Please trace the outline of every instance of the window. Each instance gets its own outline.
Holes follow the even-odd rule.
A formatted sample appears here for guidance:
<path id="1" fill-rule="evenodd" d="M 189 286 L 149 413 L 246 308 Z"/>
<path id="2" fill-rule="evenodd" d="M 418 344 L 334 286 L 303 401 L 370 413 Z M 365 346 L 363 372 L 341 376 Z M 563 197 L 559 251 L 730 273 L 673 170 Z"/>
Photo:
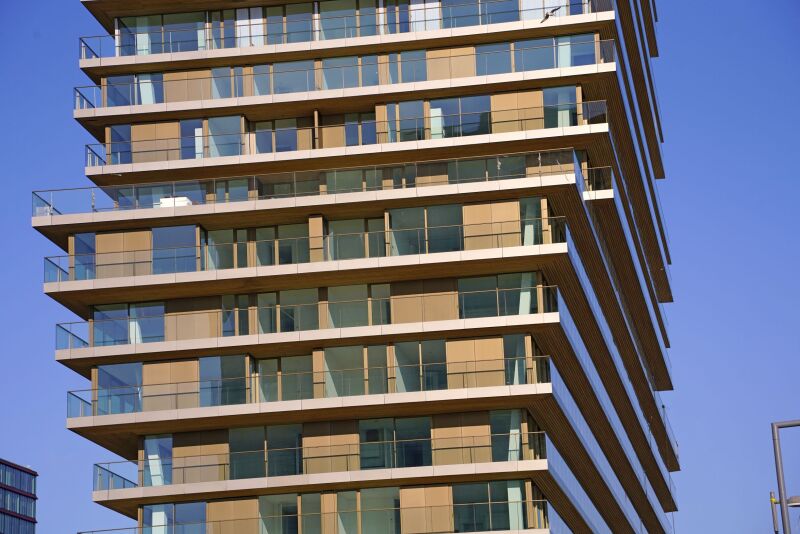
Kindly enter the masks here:
<path id="1" fill-rule="evenodd" d="M 255 65 L 252 67 L 253 73 L 252 77 L 253 79 L 253 96 L 265 96 L 271 94 L 271 90 L 270 65 Z"/>
<path id="2" fill-rule="evenodd" d="M 229 476 L 230 480 L 262 477 L 266 476 L 266 465 L 264 453 L 265 445 L 265 428 L 261 427 L 233 428 L 229 429 L 230 471 Z"/>
<path id="3" fill-rule="evenodd" d="M 95 279 L 96 249 L 95 241 L 96 237 L 95 233 L 79 233 L 74 235 L 74 273 L 73 278 L 77 280 Z"/>
<path id="4" fill-rule="evenodd" d="M 425 132 L 424 107 L 423 100 L 387 104 L 387 114 L 389 125 L 388 131 L 389 137 L 389 142 L 404 141 L 412 141 L 425 139 Z"/>
<path id="5" fill-rule="evenodd" d="M 202 50 L 206 49 L 205 27 L 206 17 L 205 12 L 169 14 L 163 16 L 163 41 L 164 43 L 163 52 L 167 53 L 171 53 Z"/>
<path id="6" fill-rule="evenodd" d="M 239 404 L 245 403 L 247 399 L 247 383 L 245 361 L 245 356 L 199 357 L 200 393 L 200 406 L 215 406 Z"/>
<path id="7" fill-rule="evenodd" d="M 110 107 L 164 103 L 163 75 L 159 73 L 143 74 L 116 76 L 110 76 L 105 79 L 106 99 L 105 106 Z"/>
<path id="8" fill-rule="evenodd" d="M 162 19 L 160 15 L 150 15 L 152 16 L 124 17 L 118 19 L 118 53 L 121 56 L 158 54 L 164 50 L 162 32 Z"/>
<path id="9" fill-rule="evenodd" d="M 425 81 L 427 80 L 427 67 L 426 52 L 423 50 L 401 52 L 401 79 L 402 83 Z"/>
<path id="10" fill-rule="evenodd" d="M 392 255 L 401 255 L 457 251 L 463 249 L 462 209 L 461 205 L 446 205 L 423 208 L 402 208 L 389 210 L 390 240 Z"/>
<path id="11" fill-rule="evenodd" d="M 364 420 L 359 421 L 360 447 L 360 464 L 362 469 L 414 467 L 432 465 L 431 452 L 431 422 L 430 417 L 417 417 L 413 418 L 382 419 Z"/>
<path id="12" fill-rule="evenodd" d="M 214 117 L 208 119 L 209 141 L 209 157 L 216 157 L 237 156 L 242 153 L 241 129 L 241 117 L 237 116 L 229 116 L 227 117 Z"/>
<path id="13" fill-rule="evenodd" d="M 358 326 L 364 326 L 369 324 L 369 320 L 368 285 L 352 285 L 348 286 L 328 287 L 328 326 L 332 328 L 338 328 Z"/>
<path id="14" fill-rule="evenodd" d="M 263 46 L 265 43 L 265 33 L 263 9 L 260 7 L 252 7 L 250 8 L 240 8 L 235 10 L 236 22 L 236 31 L 237 47 Z"/>
<path id="15" fill-rule="evenodd" d="M 547 88 L 543 89 L 543 93 L 545 128 L 576 126 L 577 124 L 576 88 L 572 86 L 565 87 Z"/>
<path id="16" fill-rule="evenodd" d="M 250 334 L 249 321 L 249 295 L 222 295 L 221 322 L 222 337 L 245 335 Z"/>
<path id="17" fill-rule="evenodd" d="M 593 34 L 581 34 L 583 35 L 561 36 L 556 38 L 558 66 L 563 67 L 589 65 L 596 63 L 595 54 L 595 43 Z"/>
<path id="18" fill-rule="evenodd" d="M 204 157 L 204 146 L 203 123 L 201 119 L 180 120 L 181 150 L 181 159 L 198 159 Z"/>
<path id="19" fill-rule="evenodd" d="M 172 436 L 168 435 L 144 436 L 144 461 L 143 478 L 144 486 L 159 486 L 172 484 L 172 455 L 173 445 Z"/>
<path id="20" fill-rule="evenodd" d="M 504 358 L 505 381 L 506 385 L 527 384 L 526 361 L 525 336 L 520 334 L 503 336 Z"/>
<path id="21" fill-rule="evenodd" d="M 430 120 L 431 138 L 436 139 L 452 137 L 486 134 L 490 133 L 491 100 L 488 95 L 430 100 Z"/>
<path id="22" fill-rule="evenodd" d="M 463 249 L 463 230 L 462 205 L 453 205 L 433 206 L 425 208 L 427 213 L 427 253 L 433 253 L 442 252 L 459 251 Z"/>
<path id="23" fill-rule="evenodd" d="M 203 243 L 205 250 L 204 257 L 205 261 L 204 270 L 210 270 L 230 269 L 235 267 L 235 251 L 236 245 L 234 237 L 236 232 L 232 230 L 203 231 Z M 245 248 L 246 246 L 246 237 L 245 239 Z"/>
<path id="24" fill-rule="evenodd" d="M 259 392 L 262 403 L 281 400 L 295 400 L 313 398 L 313 387 L 312 356 L 291 356 L 287 357 L 258 360 L 259 384 Z"/>
<path id="25" fill-rule="evenodd" d="M 327 260 L 332 260 L 361 258 L 365 257 L 365 244 L 364 219 L 350 219 L 352 220 L 329 221 L 327 224 L 327 234 L 325 240 L 325 251 Z M 358 190 L 360 190 L 360 175 L 359 177 Z"/>
<path id="26" fill-rule="evenodd" d="M 301 531 L 298 510 L 298 494 L 281 494 L 279 495 L 268 495 L 259 497 L 259 513 L 261 520 L 261 532 L 272 534 L 296 534 Z M 302 504 L 304 513 L 303 524 L 303 532 L 322 532 L 319 528 L 307 528 L 305 517 L 307 513 L 316 519 L 320 523 L 319 513 L 321 509 L 318 495 L 315 504 L 303 497 Z"/>
<path id="27" fill-rule="evenodd" d="M 272 121 L 266 121 L 254 123 L 254 127 L 255 147 L 256 153 L 268 153 L 275 152 L 296 151 L 298 148 L 297 140 L 298 136 L 297 119 L 279 119 Z"/>
<path id="28" fill-rule="evenodd" d="M 92 324 L 94 345 L 98 346 L 141 343 L 164 341 L 164 307 L 162 303 L 142 303 L 140 304 L 119 304 L 98 306 L 94 307 Z"/>
<path id="29" fill-rule="evenodd" d="M 319 3 L 319 13 L 320 21 L 321 39 L 332 39 L 356 37 L 357 33 L 356 10 L 356 0 L 327 0 Z"/>
<path id="30" fill-rule="evenodd" d="M 196 270 L 197 266 L 196 227 L 189 225 L 173 227 L 160 227 L 152 229 L 152 273 L 157 274 L 187 272 L 192 272 Z"/>
<path id="31" fill-rule="evenodd" d="M 361 68 L 361 86 L 363 87 L 379 85 L 378 62 L 377 56 L 373 55 L 363 56 L 360 58 Z"/>
<path id="32" fill-rule="evenodd" d="M 361 532 L 370 533 L 400 534 L 400 501 L 399 488 L 393 487 L 386 488 L 372 488 L 360 490 L 361 504 Z"/>
<path id="33" fill-rule="evenodd" d="M 318 319 L 319 314 L 318 309 L 318 289 L 301 289 L 299 290 L 288 290 L 280 292 L 280 332 L 286 332 L 318 329 L 319 324 Z"/>
<path id="34" fill-rule="evenodd" d="M 313 23 L 313 4 L 309 3 L 304 4 L 290 4 L 285 6 L 286 16 L 286 23 L 285 38 L 283 42 L 288 43 L 312 41 Z M 271 13 L 274 8 L 268 8 Z"/>
<path id="35" fill-rule="evenodd" d="M 525 246 L 537 245 L 543 243 L 542 208 L 542 199 L 538 197 L 522 198 L 520 202 L 521 243 Z"/>
<path id="36" fill-rule="evenodd" d="M 170 534 L 174 533 L 189 534 L 206 534 L 206 502 L 193 502 L 190 503 L 146 505 L 142 507 L 143 526 L 148 534 Z"/>
<path id="37" fill-rule="evenodd" d="M 337 89 L 359 87 L 358 61 L 358 57 L 348 57 L 326 58 L 322 60 L 322 89 Z"/>
<path id="38" fill-rule="evenodd" d="M 483 483 L 454 484 L 452 488 L 455 532 L 473 532 L 499 530 L 522 530 L 526 528 L 526 522 L 524 502 L 525 489 L 523 481 L 517 480 Z"/>
<path id="39" fill-rule="evenodd" d="M 395 388 L 397 392 L 410 392 L 421 391 L 422 385 L 420 375 L 421 368 L 420 365 L 419 342 L 400 342 L 394 344 L 395 362 L 396 366 L 395 373 Z"/>
<path id="40" fill-rule="evenodd" d="M 496 410 L 489 413 L 491 438 L 492 462 L 516 461 L 522 459 L 522 438 L 521 433 L 522 415 L 519 409 L 511 410 Z"/>
<path id="41" fill-rule="evenodd" d="M 306 61 L 299 61 L 276 63 L 273 66 L 273 82 L 275 94 L 279 94 L 311 91 L 315 90 L 315 81 L 314 60 L 308 60 Z"/>
<path id="42" fill-rule="evenodd" d="M 480 76 L 505 73 L 511 72 L 511 52 L 509 43 L 481 45 L 475 46 L 476 70 L 476 74 Z"/>
<path id="43" fill-rule="evenodd" d="M 554 68 L 556 64 L 552 38 L 533 39 L 514 42 L 514 63 L 516 72 L 529 71 Z"/>
<path id="44" fill-rule="evenodd" d="M 123 364 L 101 365 L 97 367 L 97 415 L 132 413 L 141 411 L 142 369 L 142 363 L 127 363 Z"/>
<path id="45" fill-rule="evenodd" d="M 302 424 L 290 424 L 288 425 L 276 425 L 267 427 L 267 460 L 268 476 L 281 476 L 303 474 L 302 433 Z"/>
<path id="46" fill-rule="evenodd" d="M 358 346 L 350 347 L 332 347 L 324 349 L 325 381 L 325 397 L 336 397 L 358 395 L 364 395 L 364 364 L 363 347 Z"/>
<path id="47" fill-rule="evenodd" d="M 536 273 L 516 273 L 494 276 L 458 279 L 460 313 L 461 318 L 486 317 L 537 313 L 538 309 L 536 279 Z"/>
<path id="48" fill-rule="evenodd" d="M 131 125 L 113 125 L 109 127 L 110 131 L 110 143 L 108 149 L 110 157 L 110 164 L 127 164 L 132 163 L 132 154 Z"/>

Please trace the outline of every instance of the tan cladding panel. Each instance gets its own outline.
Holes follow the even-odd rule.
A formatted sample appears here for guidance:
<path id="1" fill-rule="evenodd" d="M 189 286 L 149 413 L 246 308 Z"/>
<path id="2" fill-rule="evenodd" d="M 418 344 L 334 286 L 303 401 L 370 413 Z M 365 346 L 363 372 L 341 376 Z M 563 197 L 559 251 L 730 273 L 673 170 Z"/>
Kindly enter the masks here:
<path id="1" fill-rule="evenodd" d="M 259 509 L 259 498 L 250 498 L 224 501 L 210 501 L 207 505 L 206 518 L 209 528 L 208 532 L 215 534 L 256 534 L 260 533 Z"/>
<path id="2" fill-rule="evenodd" d="M 138 163 L 180 159 L 180 122 L 173 122 L 167 122 L 143 124 L 132 124 L 131 129 L 131 147 L 133 163 Z"/>
<path id="3" fill-rule="evenodd" d="M 195 483 L 222 480 L 226 479 L 229 455 L 228 434 L 226 430 L 209 431 L 175 434 L 173 438 L 172 463 L 172 484 Z"/>
<path id="4" fill-rule="evenodd" d="M 304 472 L 309 474 L 348 471 L 360 469 L 359 457 L 360 457 L 358 421 L 336 421 L 328 422 L 304 423 L 302 439 Z"/>
<path id="5" fill-rule="evenodd" d="M 462 414 L 442 414 L 434 415 L 431 430 L 433 459 L 434 465 L 443 465 L 492 462 L 489 416 L 488 411 Z"/>
<path id="6" fill-rule="evenodd" d="M 447 340 L 446 345 L 446 357 L 449 389 L 505 385 L 504 345 L 502 337 L 459 340 Z"/>
<path id="7" fill-rule="evenodd" d="M 543 94 L 541 90 L 526 91 L 495 94 L 491 95 L 491 109 L 492 131 L 494 133 L 517 131 L 531 129 L 540 129 L 544 127 Z"/>
<path id="8" fill-rule="evenodd" d="M 430 487 L 408 487 L 400 488 L 401 530 L 402 534 L 420 534 L 434 532 L 453 532 L 452 489 L 448 486 L 434 486 Z"/>
<path id="9" fill-rule="evenodd" d="M 461 47 L 448 49 L 430 50 L 426 52 L 427 66 L 427 80 L 433 80 L 448 79 L 453 78 L 475 76 L 476 74 L 475 66 L 474 47 Z"/>
<path id="10" fill-rule="evenodd" d="M 457 281 L 453 279 L 397 282 L 391 284 L 391 314 L 393 323 L 430 321 L 458 319 L 458 302 Z"/>
<path id="11" fill-rule="evenodd" d="M 164 86 L 164 101 L 167 103 L 189 101 L 206 99 L 210 98 L 211 90 L 211 70 L 198 70 L 197 71 L 179 72 L 167 72 L 163 74 Z"/>
<path id="12" fill-rule="evenodd" d="M 468 204 L 463 206 L 464 244 L 466 250 L 483 249 L 487 248 L 517 246 L 521 245 L 520 208 L 518 199 L 510 201 L 475 204 Z"/>
<path id="13" fill-rule="evenodd" d="M 146 362 L 142 364 L 142 409 L 145 411 L 171 409 L 192 408 L 199 406 L 199 373 L 197 360 L 182 360 L 169 362 Z"/>
<path id="14" fill-rule="evenodd" d="M 221 337 L 221 303 L 219 297 L 203 297 L 205 298 L 185 299 L 166 302 L 165 313 L 165 337 L 167 341 Z"/>
<path id="15" fill-rule="evenodd" d="M 95 252 L 96 274 L 97 278 L 117 277 L 150 274 L 151 252 L 151 230 L 138 230 L 136 231 L 98 233 L 95 237 Z"/>

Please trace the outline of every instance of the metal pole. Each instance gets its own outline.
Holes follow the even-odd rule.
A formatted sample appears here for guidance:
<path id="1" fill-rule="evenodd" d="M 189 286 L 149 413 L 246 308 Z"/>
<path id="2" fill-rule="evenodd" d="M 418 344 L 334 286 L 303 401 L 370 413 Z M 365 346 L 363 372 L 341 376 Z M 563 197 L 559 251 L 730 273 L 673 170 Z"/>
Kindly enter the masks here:
<path id="1" fill-rule="evenodd" d="M 777 509 L 776 505 L 777 501 L 773 491 L 770 491 L 770 502 L 772 515 L 773 525 L 774 534 L 779 534 L 779 527 L 778 522 Z"/>
<path id="2" fill-rule="evenodd" d="M 780 444 L 779 431 L 782 425 L 781 423 L 772 423 L 772 432 L 776 470 L 778 482 L 778 493 L 781 511 L 781 515 L 783 530 L 784 534 L 791 534 L 790 520 L 789 518 L 783 468 Z"/>

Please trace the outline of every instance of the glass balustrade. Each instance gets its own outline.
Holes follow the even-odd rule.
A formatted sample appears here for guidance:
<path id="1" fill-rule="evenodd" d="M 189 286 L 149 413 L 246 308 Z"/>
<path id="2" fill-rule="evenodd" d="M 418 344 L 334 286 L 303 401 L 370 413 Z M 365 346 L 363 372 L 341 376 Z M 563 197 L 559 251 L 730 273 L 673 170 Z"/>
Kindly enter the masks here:
<path id="1" fill-rule="evenodd" d="M 384 365 L 321 371 L 313 371 L 309 365 L 305 370 L 301 364 L 280 372 L 267 370 L 274 360 L 259 360 L 263 365 L 259 373 L 248 377 L 185 382 L 146 384 L 73 391 L 67 393 L 67 417 L 71 418 L 226 405 L 408 392 L 510 385 L 548 383 L 550 379 L 550 359 L 546 356 L 512 357 L 456 362 L 415 363 L 389 366 Z"/>
<path id="2" fill-rule="evenodd" d="M 606 101 L 596 101 L 559 104 L 494 111 L 490 110 L 487 101 L 486 111 L 454 113 L 442 113 L 426 116 L 402 116 L 399 120 L 377 121 L 371 113 L 370 118 L 362 117 L 354 122 L 302 127 L 296 119 L 290 119 L 285 127 L 270 124 L 260 131 L 257 123 L 255 132 L 227 131 L 215 134 L 143 140 L 112 141 L 86 145 L 86 167 L 194 159 L 251 156 L 281 152 L 289 152 L 403 142 L 467 137 L 472 136 L 607 123 Z M 312 139 L 322 140 L 315 147 Z M 325 139 L 330 139 L 331 146 L 327 146 Z"/>
<path id="3" fill-rule="evenodd" d="M 348 57 L 322 60 L 322 66 L 315 66 L 314 60 L 258 65 L 253 68 L 253 73 L 244 73 L 241 67 L 225 68 L 226 72 L 213 76 L 174 80 L 164 80 L 162 74 L 132 75 L 109 79 L 103 85 L 83 86 L 74 89 L 76 110 L 150 105 L 177 102 L 209 100 L 376 86 L 394 84 L 401 82 L 419 82 L 430 80 L 453 79 L 468 76 L 479 76 L 610 63 L 615 62 L 615 44 L 613 40 L 595 40 L 593 35 L 557 38 L 566 41 L 544 46 L 537 40 L 481 46 L 473 53 L 426 59 L 424 50 L 419 57 L 402 58 Z M 472 68 L 465 69 L 464 62 L 472 63 Z M 382 77 L 378 74 L 384 71 L 389 74 Z M 341 64 L 325 66 L 330 62 Z"/>
<path id="4" fill-rule="evenodd" d="M 85 60 L 110 57 L 139 56 L 235 48 L 260 47 L 302 42 L 387 35 L 523 21 L 540 21 L 569 16 L 611 11 L 614 5 L 608 0 L 533 0 L 520 2 L 509 0 L 451 1 L 429 2 L 421 6 L 397 5 L 387 6 L 378 14 L 373 6 L 340 14 L 335 11 L 327 12 L 324 1 L 313 9 L 311 4 L 300 5 L 290 12 L 290 8 L 282 6 L 267 8 L 267 16 L 254 19 L 220 21 L 217 12 L 186 14 L 195 16 L 195 22 L 186 25 L 162 24 L 158 15 L 152 17 L 158 21 L 143 28 L 122 26 L 116 35 L 87 36 L 79 39 L 79 58 Z"/>
<path id="5" fill-rule="evenodd" d="M 35 191 L 32 196 L 32 213 L 33 217 L 88 213 L 100 213 L 141 209 L 171 209 L 210 204 L 222 204 L 297 197 L 412 188 L 440 185 L 450 185 L 575 173 L 572 149 L 550 151 L 506 154 L 483 158 L 467 158 L 433 161 L 399 163 L 390 165 L 355 168 L 273 173 L 251 176 L 237 176 L 212 179 Z"/>
<path id="6" fill-rule="evenodd" d="M 268 447 L 263 449 L 228 453 L 100 463 L 94 466 L 94 491 L 100 491 L 190 483 L 211 482 L 275 476 L 283 476 L 385 468 L 395 468 L 546 459 L 546 437 L 544 431 L 520 433 L 497 433 L 474 436 L 359 442 L 342 445 L 277 448 Z"/>
<path id="7" fill-rule="evenodd" d="M 226 269 L 307 263 L 312 261 L 309 245 L 310 237 L 252 241 L 256 251 L 255 257 L 241 265 L 234 261 L 240 248 L 246 247 L 248 243 L 226 243 L 192 247 L 135 250 L 122 252 L 47 257 L 44 261 L 44 283 L 162 274 L 209 271 Z M 421 228 L 333 234 L 322 235 L 322 250 L 316 261 L 328 261 L 481 249 L 539 245 L 546 243 L 565 243 L 566 220 L 562 217 L 545 218 L 527 219 L 499 224 L 446 225 Z"/>

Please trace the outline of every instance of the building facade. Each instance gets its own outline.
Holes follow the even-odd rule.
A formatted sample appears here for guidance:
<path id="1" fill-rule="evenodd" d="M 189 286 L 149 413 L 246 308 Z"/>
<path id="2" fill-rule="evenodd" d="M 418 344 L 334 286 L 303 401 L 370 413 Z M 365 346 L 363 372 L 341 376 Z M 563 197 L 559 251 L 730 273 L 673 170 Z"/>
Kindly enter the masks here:
<path id="1" fill-rule="evenodd" d="M 33 534 L 36 529 L 36 482 L 38 474 L 30 469 L 0 458 L 0 534 Z"/>
<path id="2" fill-rule="evenodd" d="M 679 469 L 678 451 L 659 392 L 672 389 L 664 303 L 671 301 L 668 246 L 655 183 L 664 177 L 661 127 L 651 65 L 658 52 L 654 0 L 324 0 L 297 3 L 260 0 L 82 0 L 108 34 L 80 39 L 80 67 L 94 84 L 75 89 L 74 116 L 96 140 L 86 147 L 86 173 L 93 187 L 33 193 L 33 226 L 64 252 L 45 259 L 45 292 L 80 317 L 56 326 L 56 358 L 87 381 L 68 395 L 68 428 L 122 459 L 95 464 L 92 499 L 136 522 L 130 533 L 403 534 L 488 531 L 670 533 L 677 500 L 670 473 Z"/>

